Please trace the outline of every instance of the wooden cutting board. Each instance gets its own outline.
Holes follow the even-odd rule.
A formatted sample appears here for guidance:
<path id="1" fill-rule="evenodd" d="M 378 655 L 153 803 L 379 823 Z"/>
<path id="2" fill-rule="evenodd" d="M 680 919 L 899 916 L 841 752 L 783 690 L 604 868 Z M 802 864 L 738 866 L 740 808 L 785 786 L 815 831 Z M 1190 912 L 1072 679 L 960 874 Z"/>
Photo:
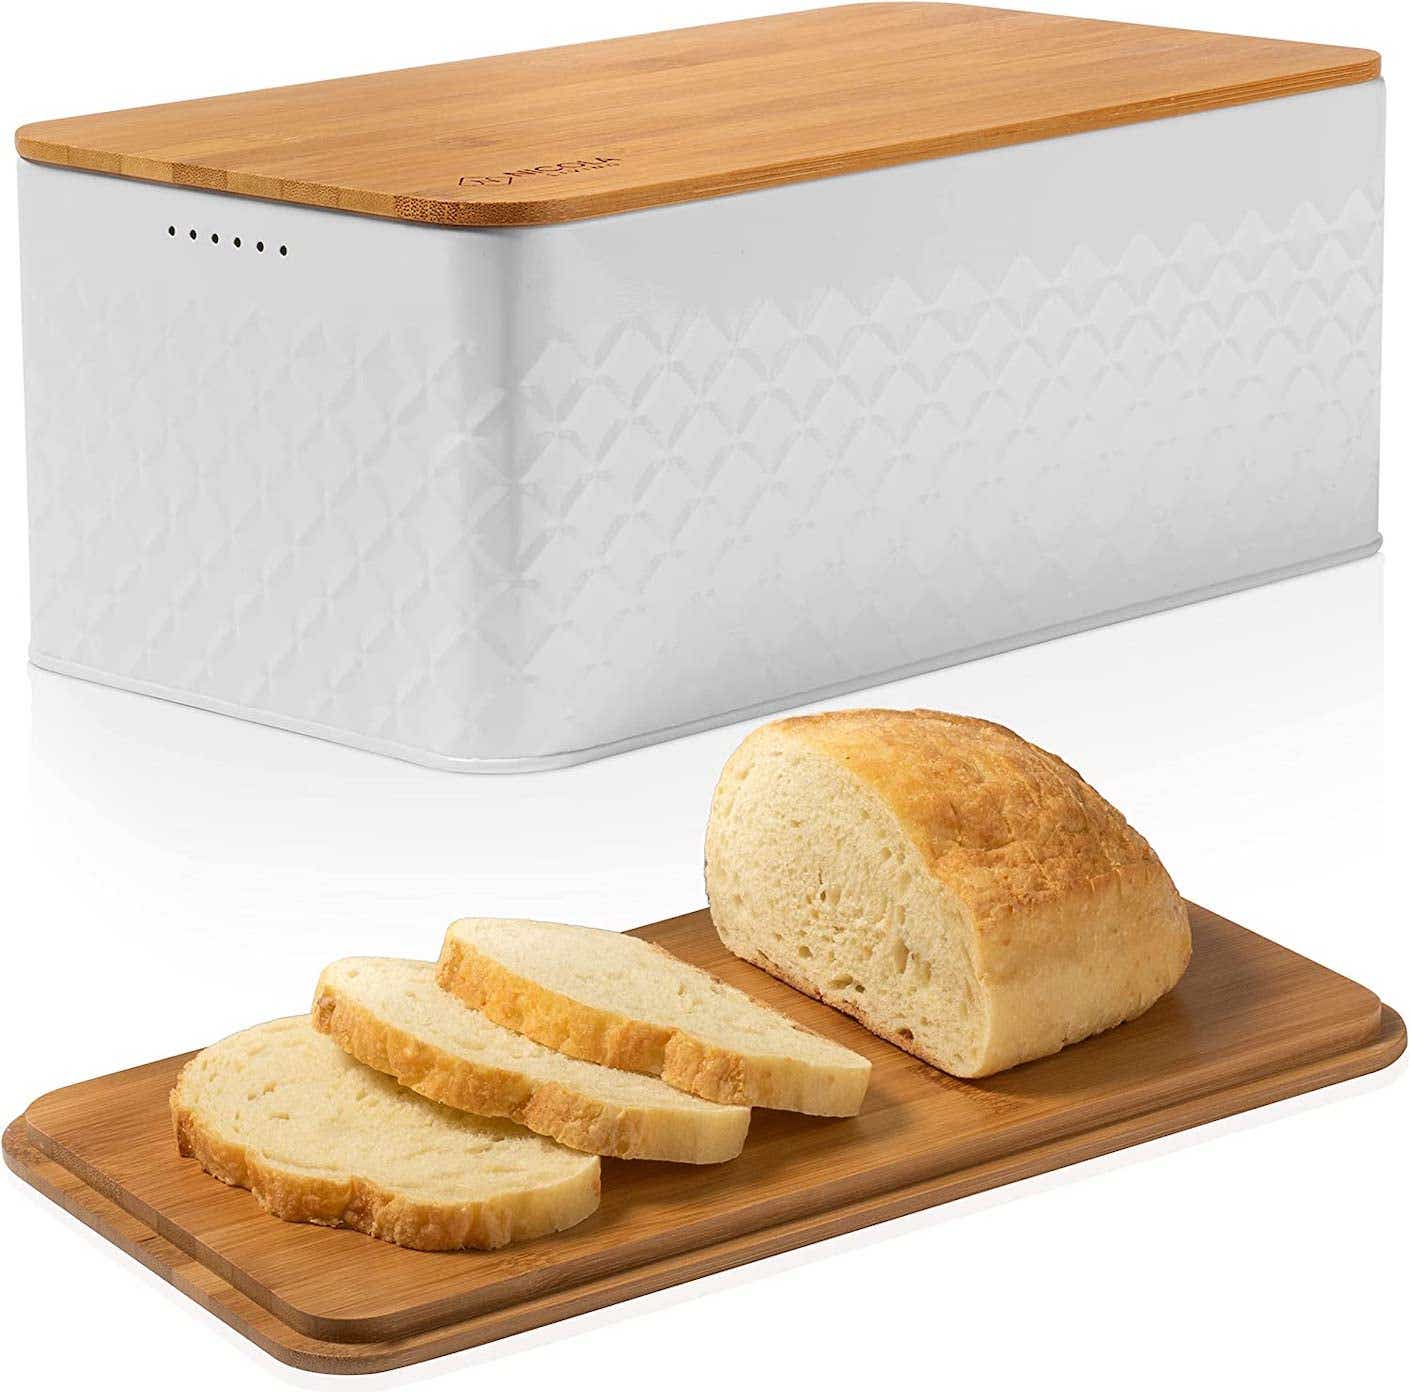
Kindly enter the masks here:
<path id="1" fill-rule="evenodd" d="M 1191 906 L 1196 955 L 1180 987 L 1139 1020 L 1045 1060 L 975 1083 L 948 1078 L 724 952 L 704 911 L 636 931 L 873 1059 L 873 1084 L 861 1116 L 838 1121 L 758 1111 L 743 1155 L 727 1165 L 706 1168 L 604 1160 L 602 1209 L 567 1233 L 491 1253 L 421 1253 L 402 1250 L 352 1232 L 286 1224 L 264 1215 L 249 1194 L 221 1185 L 175 1154 L 166 1098 L 183 1055 L 47 1093 L 5 1132 L 5 1157 L 14 1171 L 278 1358 L 315 1371 L 378 1371 L 465 1348 L 1384 1067 L 1405 1049 L 1405 1024 L 1368 990 L 1207 911 Z"/>

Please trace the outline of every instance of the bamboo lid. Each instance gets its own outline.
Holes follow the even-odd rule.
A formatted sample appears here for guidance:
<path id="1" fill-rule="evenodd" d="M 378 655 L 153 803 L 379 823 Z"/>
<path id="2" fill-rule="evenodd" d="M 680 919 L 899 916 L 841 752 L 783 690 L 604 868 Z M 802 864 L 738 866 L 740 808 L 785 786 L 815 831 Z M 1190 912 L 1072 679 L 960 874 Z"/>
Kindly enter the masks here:
<path id="1" fill-rule="evenodd" d="M 30 124 L 17 131 L 16 148 L 25 159 L 141 179 L 442 225 L 505 226 L 556 223 L 1063 135 L 1369 80 L 1379 75 L 1380 57 L 1371 51 L 1084 20 L 946 4 L 885 4 L 850 6 Z"/>

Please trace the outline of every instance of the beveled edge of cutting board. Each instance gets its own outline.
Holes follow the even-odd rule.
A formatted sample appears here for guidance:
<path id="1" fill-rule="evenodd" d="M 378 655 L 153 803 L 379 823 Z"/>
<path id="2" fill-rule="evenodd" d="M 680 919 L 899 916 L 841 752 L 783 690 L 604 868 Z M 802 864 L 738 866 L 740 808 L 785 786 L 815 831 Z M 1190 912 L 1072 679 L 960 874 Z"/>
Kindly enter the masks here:
<path id="1" fill-rule="evenodd" d="M 1352 1049 L 1097 1129 L 873 1198 L 672 1257 L 461 1321 L 393 1340 L 357 1343 L 322 1340 L 295 1330 L 37 1148 L 23 1115 L 11 1122 L 3 1134 L 4 1161 L 15 1175 L 278 1360 L 302 1370 L 327 1374 L 375 1373 L 426 1361 L 925 1209 L 1384 1069 L 1405 1053 L 1407 1029 L 1399 1013 L 1383 1003 L 1378 1033 Z"/>

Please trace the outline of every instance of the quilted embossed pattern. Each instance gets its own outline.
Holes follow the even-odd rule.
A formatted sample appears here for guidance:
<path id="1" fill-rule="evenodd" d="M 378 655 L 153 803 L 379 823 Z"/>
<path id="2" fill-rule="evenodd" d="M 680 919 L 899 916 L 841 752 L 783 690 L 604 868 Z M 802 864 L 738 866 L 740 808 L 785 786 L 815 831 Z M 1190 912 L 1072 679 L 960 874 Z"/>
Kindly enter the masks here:
<path id="1" fill-rule="evenodd" d="M 1376 87 L 1160 123 L 1161 140 L 1213 141 L 1279 139 L 1276 107 L 1324 128 L 1345 108 L 1344 148 L 1214 190 L 1195 183 L 1177 221 L 1140 206 L 1141 130 L 1129 130 L 571 227 L 512 233 L 440 232 L 26 167 L 24 279 L 35 659 L 416 757 L 468 761 L 580 751 L 901 668 L 1366 546 L 1375 538 L 1382 195 Z M 917 220 L 874 263 L 790 245 L 789 206 L 836 197 L 837 245 L 864 246 L 870 233 L 840 200 L 859 178 Z M 293 243 L 287 265 L 171 243 L 153 230 L 170 216 L 202 228 L 261 219 Z M 1076 144 L 1065 185 L 1128 192 L 1049 226 L 1041 189 L 1004 171 Z M 953 214 L 973 179 L 1010 192 L 1012 215 Z M 715 275 L 722 225 L 743 270 Z"/>

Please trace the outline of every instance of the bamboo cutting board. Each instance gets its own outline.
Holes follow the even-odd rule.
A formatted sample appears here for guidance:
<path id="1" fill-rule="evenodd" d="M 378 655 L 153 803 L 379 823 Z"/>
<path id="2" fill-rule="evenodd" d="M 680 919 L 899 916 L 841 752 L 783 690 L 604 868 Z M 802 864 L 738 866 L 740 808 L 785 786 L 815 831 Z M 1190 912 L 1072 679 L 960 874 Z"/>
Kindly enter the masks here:
<path id="1" fill-rule="evenodd" d="M 492 1253 L 420 1253 L 399 1249 L 352 1232 L 286 1224 L 262 1214 L 250 1194 L 221 1185 L 175 1154 L 166 1097 L 184 1055 L 68 1087 L 39 1098 L 5 1134 L 6 1160 L 18 1174 L 278 1358 L 317 1371 L 378 1371 L 465 1348 L 1384 1067 L 1405 1049 L 1404 1023 L 1365 988 L 1193 905 L 1195 956 L 1181 985 L 1142 1018 L 1063 1053 L 976 1083 L 948 1078 L 724 952 L 704 911 L 636 931 L 873 1059 L 873 1084 L 861 1116 L 837 1121 L 758 1111 L 743 1155 L 717 1168 L 604 1160 L 602 1208 L 566 1233 Z"/>
<path id="2" fill-rule="evenodd" d="M 444 225 L 525 225 L 561 222 L 1115 126 L 1371 80 L 1381 69 L 1372 51 L 945 4 L 892 3 L 848 6 L 30 124 L 17 131 L 16 149 L 26 159 L 122 176 Z"/>

